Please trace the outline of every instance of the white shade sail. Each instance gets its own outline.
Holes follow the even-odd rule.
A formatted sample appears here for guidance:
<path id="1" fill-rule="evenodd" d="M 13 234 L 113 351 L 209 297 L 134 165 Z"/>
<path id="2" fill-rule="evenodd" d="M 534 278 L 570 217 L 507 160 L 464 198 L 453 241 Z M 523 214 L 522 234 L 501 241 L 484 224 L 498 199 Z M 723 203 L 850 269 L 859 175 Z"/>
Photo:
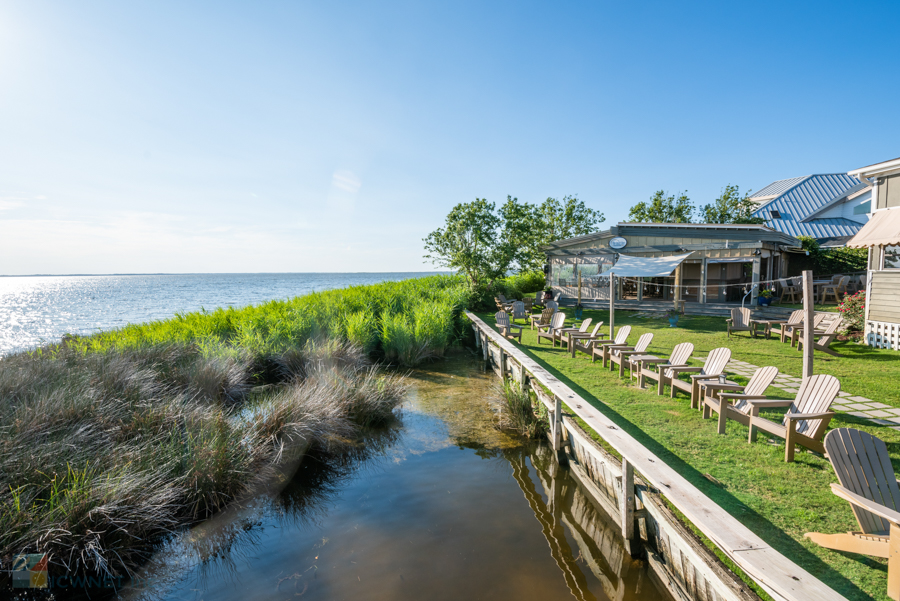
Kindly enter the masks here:
<path id="1" fill-rule="evenodd" d="M 622 254 L 609 272 L 621 277 L 665 277 L 670 275 L 683 261 L 689 257 L 692 253 L 663 257 L 643 257 L 631 256 Z"/>

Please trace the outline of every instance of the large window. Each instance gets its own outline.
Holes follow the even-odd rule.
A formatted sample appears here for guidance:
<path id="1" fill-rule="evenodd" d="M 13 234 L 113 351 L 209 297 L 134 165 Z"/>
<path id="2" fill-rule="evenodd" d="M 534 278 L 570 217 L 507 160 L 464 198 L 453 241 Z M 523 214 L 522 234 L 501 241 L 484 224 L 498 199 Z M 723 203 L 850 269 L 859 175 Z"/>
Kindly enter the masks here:
<path id="1" fill-rule="evenodd" d="M 900 269 L 900 246 L 896 245 L 884 247 L 884 269 Z"/>

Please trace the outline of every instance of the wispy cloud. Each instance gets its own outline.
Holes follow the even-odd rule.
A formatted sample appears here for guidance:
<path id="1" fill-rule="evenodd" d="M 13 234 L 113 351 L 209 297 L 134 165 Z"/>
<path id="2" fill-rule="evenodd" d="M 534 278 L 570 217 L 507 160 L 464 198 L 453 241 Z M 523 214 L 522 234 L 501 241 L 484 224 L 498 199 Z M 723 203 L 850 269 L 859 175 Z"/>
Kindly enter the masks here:
<path id="1" fill-rule="evenodd" d="M 332 185 L 340 190 L 352 193 L 356 193 L 361 188 L 361 181 L 355 174 L 347 170 L 339 170 L 334 172 L 332 179 Z"/>

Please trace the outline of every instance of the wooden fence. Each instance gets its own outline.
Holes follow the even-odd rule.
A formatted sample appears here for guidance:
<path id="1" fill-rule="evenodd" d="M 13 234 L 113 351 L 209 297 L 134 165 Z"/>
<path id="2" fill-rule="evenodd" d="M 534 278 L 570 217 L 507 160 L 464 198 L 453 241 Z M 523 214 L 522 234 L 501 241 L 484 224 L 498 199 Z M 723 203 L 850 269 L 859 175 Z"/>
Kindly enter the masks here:
<path id="1" fill-rule="evenodd" d="M 661 495 L 775 600 L 795 600 L 837 601 L 844 598 L 774 549 L 651 452 L 535 361 L 472 313 L 466 312 L 472 323 L 477 345 L 500 376 L 511 378 L 521 386 L 530 386 L 548 409 L 551 429 L 550 440 L 559 461 L 565 461 L 598 506 L 619 523 L 627 547 L 635 554 L 640 544 L 646 546 L 648 562 L 658 582 L 677 598 L 706 601 L 740 601 L 759 598 L 717 559 L 681 522 L 666 505 Z M 621 456 L 621 460 L 597 445 L 571 417 L 563 413 L 563 404 Z"/>

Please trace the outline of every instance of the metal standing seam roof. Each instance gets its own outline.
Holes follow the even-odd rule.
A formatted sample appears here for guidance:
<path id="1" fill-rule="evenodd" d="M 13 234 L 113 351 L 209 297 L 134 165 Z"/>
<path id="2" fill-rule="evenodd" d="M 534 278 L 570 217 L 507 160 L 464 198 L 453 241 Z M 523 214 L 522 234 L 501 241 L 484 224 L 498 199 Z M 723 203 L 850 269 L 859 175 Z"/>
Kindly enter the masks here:
<path id="1" fill-rule="evenodd" d="M 754 215 L 766 219 L 767 225 L 794 237 L 802 235 L 818 238 L 836 238 L 855 235 L 863 225 L 852 220 L 841 218 L 827 218 L 803 220 L 836 199 L 859 187 L 860 181 L 846 174 L 824 174 L 807 176 L 774 182 L 753 196 L 767 196 L 777 193 L 776 190 L 786 190 L 777 197 L 763 204 L 754 211 Z M 778 210 L 781 215 L 781 219 L 772 219 L 770 215 L 772 210 Z"/>

